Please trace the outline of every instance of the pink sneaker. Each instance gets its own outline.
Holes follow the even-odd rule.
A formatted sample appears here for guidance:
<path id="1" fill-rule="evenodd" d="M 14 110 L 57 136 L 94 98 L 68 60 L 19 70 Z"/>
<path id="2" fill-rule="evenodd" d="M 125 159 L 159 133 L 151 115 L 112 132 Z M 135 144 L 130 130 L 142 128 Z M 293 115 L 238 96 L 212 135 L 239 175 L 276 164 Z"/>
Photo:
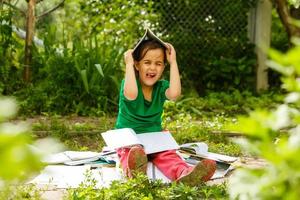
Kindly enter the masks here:
<path id="1" fill-rule="evenodd" d="M 193 169 L 186 174 L 184 173 L 181 177 L 176 180 L 177 182 L 181 182 L 190 186 L 195 186 L 202 182 L 204 182 L 208 181 L 212 177 L 215 172 L 216 168 L 216 162 L 212 160 L 206 159 L 204 159 L 196 165 Z M 200 178 L 200 182 L 199 180 Z"/>
<path id="2" fill-rule="evenodd" d="M 142 147 L 138 146 L 133 146 L 129 151 L 127 161 L 127 171 L 126 173 L 127 177 L 132 178 L 138 173 L 141 173 L 146 174 L 147 170 L 147 164 L 148 160 L 144 150 Z"/>

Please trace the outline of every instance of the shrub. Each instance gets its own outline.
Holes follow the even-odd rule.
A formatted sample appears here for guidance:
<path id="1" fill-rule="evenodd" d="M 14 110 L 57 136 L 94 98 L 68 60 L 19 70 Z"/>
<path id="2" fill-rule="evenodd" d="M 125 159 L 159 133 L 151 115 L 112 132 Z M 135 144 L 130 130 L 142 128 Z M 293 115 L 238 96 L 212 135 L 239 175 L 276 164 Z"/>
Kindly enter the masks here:
<path id="1" fill-rule="evenodd" d="M 256 4 L 258 0 L 236 0 L 214 1 L 202 1 L 197 0 L 183 1 L 175 1 L 165 0 L 155 4 L 156 11 L 160 14 L 159 23 L 157 29 L 164 33 L 167 40 L 174 44 L 178 55 L 178 59 L 184 80 L 190 80 L 190 82 L 185 82 L 185 84 L 194 86 L 199 94 L 205 93 L 205 89 L 217 91 L 224 90 L 228 90 L 233 88 L 246 89 L 254 89 L 255 75 L 254 71 L 256 63 L 256 56 L 254 52 L 254 45 L 250 43 L 247 34 L 248 13 Z"/>
<path id="2" fill-rule="evenodd" d="M 41 164 L 39 159 L 39 155 L 31 149 L 28 145 L 32 140 L 29 134 L 29 127 L 25 124 L 16 124 L 5 122 L 16 114 L 17 110 L 17 106 L 15 101 L 11 98 L 5 98 L 0 96 L 0 164 L 0 179 L 4 181 L 12 181 L 21 179 L 23 180 L 31 175 L 35 172 L 41 169 Z"/>
<path id="3" fill-rule="evenodd" d="M 74 38 L 72 47 L 62 46 L 54 41 L 56 30 L 49 27 L 48 33 L 45 37 L 45 52 L 37 58 L 42 63 L 36 74 L 33 84 L 29 85 L 25 88 L 15 93 L 16 96 L 20 97 L 22 112 L 28 114 L 40 114 L 46 112 L 62 114 L 75 113 L 81 115 L 103 115 L 103 112 L 107 112 L 116 111 L 118 98 L 119 88 L 123 75 L 122 66 L 121 62 L 124 49 L 117 44 L 100 41 L 97 36 L 92 37 L 86 41 L 82 41 L 78 38 Z M 63 44 L 68 42 L 66 40 Z"/>
<path id="4" fill-rule="evenodd" d="M 300 74 L 300 44 L 298 46 L 290 50 L 285 55 L 271 49 L 270 55 L 273 60 L 269 62 L 270 67 L 281 73 L 283 82 L 282 87 L 289 92 L 286 97 L 283 103 L 273 110 L 262 109 L 251 112 L 249 117 L 241 117 L 239 125 L 235 128 L 244 133 L 248 139 L 241 139 L 237 141 L 244 148 L 254 154 L 263 158 L 267 161 L 268 165 L 263 168 L 257 169 L 238 169 L 230 179 L 229 186 L 229 192 L 232 199 L 299 199 L 300 191 L 300 161 L 298 158 L 300 151 L 300 114 L 299 110 L 300 102 L 300 86 L 298 78 Z M 280 133 L 284 130 L 284 133 Z"/>
<path id="5" fill-rule="evenodd" d="M 91 176 L 88 172 L 86 175 L 86 180 L 81 184 L 79 188 L 70 190 L 66 199 L 92 199 L 115 200 L 121 199 L 134 200 L 138 199 L 149 200 L 182 200 L 205 199 L 224 199 L 228 198 L 225 189 L 225 185 L 215 186 L 207 186 L 203 185 L 198 187 L 190 187 L 183 184 L 178 184 L 174 183 L 170 184 L 165 184 L 160 181 L 152 181 L 148 179 L 145 175 L 138 175 L 135 179 L 131 179 L 125 182 L 123 181 L 114 181 L 109 188 L 104 188 L 96 189 L 96 181 Z"/>

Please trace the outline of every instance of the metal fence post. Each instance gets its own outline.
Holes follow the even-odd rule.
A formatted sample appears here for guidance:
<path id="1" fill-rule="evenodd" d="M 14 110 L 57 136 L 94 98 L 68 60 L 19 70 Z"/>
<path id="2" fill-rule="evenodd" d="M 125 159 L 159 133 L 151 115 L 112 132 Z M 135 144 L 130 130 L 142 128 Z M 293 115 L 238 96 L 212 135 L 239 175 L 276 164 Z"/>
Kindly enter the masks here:
<path id="1" fill-rule="evenodd" d="M 271 29 L 272 9 L 272 5 L 271 1 L 267 0 L 261 0 L 257 2 L 257 7 L 250 12 L 249 21 L 249 25 L 248 34 L 249 38 L 256 46 L 257 61 L 256 78 L 256 91 L 259 92 L 263 90 L 267 90 L 269 85 L 268 84 L 268 68 L 266 64 L 267 58 L 267 53 L 270 46 Z"/>

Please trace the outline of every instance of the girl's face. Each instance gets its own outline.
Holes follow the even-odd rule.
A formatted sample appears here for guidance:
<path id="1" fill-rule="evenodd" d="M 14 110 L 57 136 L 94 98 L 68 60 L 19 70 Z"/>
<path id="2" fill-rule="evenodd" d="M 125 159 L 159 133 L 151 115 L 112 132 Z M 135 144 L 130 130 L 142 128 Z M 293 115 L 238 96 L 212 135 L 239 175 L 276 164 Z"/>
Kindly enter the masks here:
<path id="1" fill-rule="evenodd" d="M 163 49 L 157 48 L 159 49 L 154 49 L 148 50 L 143 59 L 138 62 L 135 63 L 135 67 L 139 74 L 139 78 L 142 85 L 142 86 L 146 86 L 151 87 L 159 80 L 163 72 L 165 67 L 164 62 L 164 53 Z"/>

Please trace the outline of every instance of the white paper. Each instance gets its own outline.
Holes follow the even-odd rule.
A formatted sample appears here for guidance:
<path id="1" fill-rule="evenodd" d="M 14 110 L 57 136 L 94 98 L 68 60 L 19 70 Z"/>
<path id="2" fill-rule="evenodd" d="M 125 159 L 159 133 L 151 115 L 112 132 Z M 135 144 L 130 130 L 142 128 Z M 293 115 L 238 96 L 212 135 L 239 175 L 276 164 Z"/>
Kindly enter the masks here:
<path id="1" fill-rule="evenodd" d="M 90 166 L 86 165 L 82 166 L 76 166 L 54 165 L 50 165 L 45 167 L 43 171 L 37 176 L 27 183 L 32 184 L 53 186 L 56 188 L 75 188 L 79 187 L 80 183 L 84 182 L 85 178 L 85 173 L 87 172 L 91 173 L 92 178 L 97 181 L 96 188 L 104 187 L 108 187 L 112 181 L 117 180 L 125 180 L 123 175 L 121 169 L 114 167 L 103 167 L 91 170 Z M 170 182 L 170 180 L 166 177 L 150 162 L 148 162 L 148 167 L 147 174 L 150 179 L 160 179 L 164 182 Z"/>
<path id="2" fill-rule="evenodd" d="M 42 159 L 42 162 L 44 162 L 48 164 L 59 164 L 70 161 L 72 160 L 63 152 L 59 152 L 61 153 L 52 154 L 48 155 Z"/>
<path id="3" fill-rule="evenodd" d="M 80 183 L 84 180 L 84 173 L 90 168 L 86 166 L 74 166 L 54 165 L 49 165 L 42 171 L 40 175 L 39 175 L 29 182 L 30 183 L 41 185 L 49 185 L 54 186 L 58 188 L 74 188 L 78 187 Z"/>
<path id="4" fill-rule="evenodd" d="M 199 143 L 186 143 L 179 146 L 181 147 L 185 147 L 194 149 L 196 154 L 200 154 L 202 155 L 207 153 L 208 151 L 208 145 L 206 143 L 202 142 L 197 142 Z"/>
<path id="5" fill-rule="evenodd" d="M 231 165 L 226 169 L 216 169 L 216 170 L 214 174 L 211 178 L 211 180 L 215 179 L 224 178 L 228 172 L 234 169 L 235 168 Z"/>
<path id="6" fill-rule="evenodd" d="M 147 169 L 147 175 L 149 179 L 154 180 L 163 180 L 161 181 L 165 183 L 169 183 L 172 181 L 166 177 L 152 162 L 148 162 Z"/>
<path id="7" fill-rule="evenodd" d="M 179 149 L 179 146 L 175 140 L 172 136 L 170 132 L 155 132 L 151 133 L 137 134 L 137 136 L 139 140 L 143 146 L 146 154 L 150 154 L 164 151 L 169 150 L 174 150 Z"/>
<path id="8" fill-rule="evenodd" d="M 111 148 L 116 149 L 122 147 L 130 146 L 140 144 L 140 142 L 136 136 L 136 134 L 132 129 L 128 128 L 124 128 L 122 129 L 118 129 L 110 130 L 101 134 L 107 146 Z"/>
<path id="9" fill-rule="evenodd" d="M 95 157 L 83 159 L 82 160 L 78 160 L 72 161 L 64 162 L 65 165 L 73 166 L 80 165 L 91 162 L 98 160 L 99 160 L 99 157 L 95 156 Z"/>
<path id="10" fill-rule="evenodd" d="M 57 153 L 55 154 L 47 155 L 42 161 L 49 164 L 58 164 L 67 163 L 69 162 L 81 160 L 94 158 L 101 155 L 101 153 L 94 152 L 88 151 L 66 151 L 64 152 Z"/>
<path id="11" fill-rule="evenodd" d="M 100 153 L 88 151 L 66 151 L 64 152 L 69 158 L 70 156 L 71 160 L 78 160 L 90 158 L 98 156 Z"/>
<path id="12" fill-rule="evenodd" d="M 27 183 L 33 184 L 53 186 L 57 188 L 78 188 L 80 183 L 84 182 L 85 178 L 85 174 L 88 170 L 92 174 L 92 178 L 97 181 L 96 187 L 108 187 L 112 181 L 117 180 L 126 180 L 123 175 L 121 169 L 117 167 L 103 167 L 91 170 L 89 165 L 76 166 L 56 165 L 50 165 L 45 167 L 43 171 L 37 176 Z M 166 177 L 156 166 L 154 166 L 152 162 L 148 162 L 147 171 L 147 175 L 150 179 L 155 180 L 159 179 L 163 181 L 161 182 L 168 183 L 172 181 Z M 228 169 L 217 169 L 217 170 L 211 179 L 221 178 L 225 176 L 229 171 L 233 169 L 231 165 Z"/>
<path id="13" fill-rule="evenodd" d="M 212 159 L 213 160 L 222 162 L 231 163 L 237 161 L 238 158 L 236 157 L 229 156 L 215 153 L 209 152 L 206 153 L 208 154 L 206 154 L 201 155 L 200 153 L 200 156 L 202 156 L 206 158 Z"/>
<path id="14" fill-rule="evenodd" d="M 41 172 L 42 173 L 27 183 L 33 184 L 44 185 L 48 185 L 53 186 L 57 188 L 75 188 L 79 187 L 80 183 L 84 182 L 86 177 L 85 175 L 87 172 L 91 173 L 91 177 L 97 181 L 96 188 L 109 186 L 113 180 L 121 180 L 122 178 L 116 169 L 117 168 L 110 168 L 106 167 L 95 170 L 90 170 L 90 167 L 86 165 L 82 166 L 75 166 L 53 165 L 49 165 Z"/>
<path id="15" fill-rule="evenodd" d="M 214 153 L 208 151 L 208 146 L 206 143 L 200 142 L 198 143 L 188 143 L 180 145 L 180 147 L 185 147 L 190 148 L 195 150 L 196 155 L 200 156 L 201 157 L 210 159 L 221 162 L 230 163 L 237 161 L 237 159 L 239 158 L 230 156 Z"/>
<path id="16" fill-rule="evenodd" d="M 140 144 L 144 147 L 146 154 L 150 154 L 158 152 L 160 152 L 168 150 L 179 149 L 179 147 L 175 140 L 172 136 L 170 132 L 152 132 L 150 133 L 136 134 L 132 129 L 126 128 L 122 129 L 118 129 L 112 130 L 102 133 L 102 136 L 108 147 L 113 148 L 127 147 L 130 146 Z"/>

